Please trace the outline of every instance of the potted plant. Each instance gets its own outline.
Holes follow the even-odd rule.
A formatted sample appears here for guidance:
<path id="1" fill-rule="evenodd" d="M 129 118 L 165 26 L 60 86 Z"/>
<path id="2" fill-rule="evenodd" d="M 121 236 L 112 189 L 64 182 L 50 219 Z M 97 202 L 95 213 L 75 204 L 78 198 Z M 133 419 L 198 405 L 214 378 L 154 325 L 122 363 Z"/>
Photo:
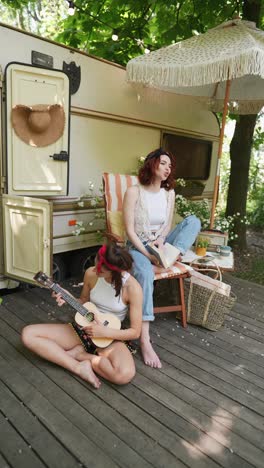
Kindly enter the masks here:
<path id="1" fill-rule="evenodd" d="M 206 251 L 209 244 L 210 243 L 208 239 L 207 238 L 199 237 L 196 244 L 196 248 L 195 251 L 196 255 L 200 256 L 204 256 L 206 255 Z"/>

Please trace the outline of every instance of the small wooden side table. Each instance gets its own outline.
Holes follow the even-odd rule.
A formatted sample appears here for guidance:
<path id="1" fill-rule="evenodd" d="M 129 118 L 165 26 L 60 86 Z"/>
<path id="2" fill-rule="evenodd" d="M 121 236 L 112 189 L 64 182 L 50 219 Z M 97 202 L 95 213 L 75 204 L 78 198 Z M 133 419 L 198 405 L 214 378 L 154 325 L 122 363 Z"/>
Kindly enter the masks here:
<path id="1" fill-rule="evenodd" d="M 181 262 L 189 264 L 193 262 L 193 265 L 198 267 L 200 266 L 214 268 L 216 264 L 219 267 L 221 271 L 233 271 L 234 269 L 234 256 L 232 251 L 229 256 L 220 256 L 222 255 L 215 253 L 217 252 L 209 253 L 208 254 L 208 255 L 212 255 L 212 261 L 207 261 L 209 262 L 203 263 L 199 262 L 199 259 L 204 258 L 195 254 L 194 250 L 188 250 L 182 258 Z"/>

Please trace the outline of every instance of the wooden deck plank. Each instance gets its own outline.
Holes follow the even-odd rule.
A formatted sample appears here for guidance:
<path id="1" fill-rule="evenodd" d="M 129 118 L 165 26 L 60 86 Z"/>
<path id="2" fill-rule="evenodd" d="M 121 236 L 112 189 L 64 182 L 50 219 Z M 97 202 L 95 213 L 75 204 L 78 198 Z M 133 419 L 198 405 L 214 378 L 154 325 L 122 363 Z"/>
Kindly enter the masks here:
<path id="1" fill-rule="evenodd" d="M 172 378 L 178 383 L 183 385 L 182 394 L 184 398 L 188 394 L 188 390 L 192 390 L 197 395 L 204 396 L 209 403 L 216 404 L 219 409 L 223 409 L 229 412 L 231 416 L 238 417 L 240 421 L 248 422 L 252 427 L 264 431 L 264 418 L 258 415 L 253 411 L 247 408 L 228 396 L 203 382 L 198 372 L 197 377 L 192 374 L 187 373 L 181 369 L 181 364 L 173 356 L 164 354 L 163 366 L 160 372 Z M 148 369 L 144 371 L 145 375 L 149 375 L 149 371 Z M 196 399 L 192 400 L 192 404 L 195 404 Z M 165 377 L 163 382 L 166 382 Z M 175 389 L 177 388 L 175 384 Z"/>
<path id="2" fill-rule="evenodd" d="M 159 423 L 157 431 L 156 429 L 155 435 L 150 434 L 154 441 L 151 451 L 150 455 L 153 456 L 153 466 L 160 465 L 160 458 L 163 462 L 170 463 L 175 462 L 176 457 L 181 456 L 188 459 L 186 456 L 186 449 L 181 446 L 181 441 L 179 438 L 179 443 L 177 447 L 177 439 L 173 433 L 173 435 L 169 434 L 169 442 L 165 443 L 166 448 L 173 452 L 173 457 L 171 454 L 168 461 L 164 453 L 157 453 L 157 448 L 155 449 L 159 435 L 164 432 L 164 428 Z M 143 436 L 149 432 L 149 428 L 153 426 L 154 421 L 152 419 L 148 420 L 144 412 L 140 415 L 136 412 L 136 408 L 134 405 L 131 409 L 125 399 L 126 412 L 127 410 L 127 405 L 129 408 L 129 413 L 131 417 L 133 414 L 133 422 L 135 426 L 134 428 L 130 428 L 130 430 L 132 437 L 137 436 L 135 441 L 137 447 L 139 444 L 139 449 L 146 451 L 146 443 Z M 114 399 L 113 391 L 112 393 L 110 388 L 106 389 L 107 396 L 107 400 L 109 404 L 113 405 Z M 113 422 L 117 417 L 117 411 L 119 411 L 119 400 L 118 403 L 114 408 L 115 413 L 110 421 L 111 426 L 113 429 Z M 204 462 L 202 454 L 198 452 L 198 456 L 202 459 L 197 462 L 197 467 L 201 468 L 207 466 Z M 8 335 L 8 329 L 4 327 L 5 336 L 11 338 L 14 342 L 15 338 L 15 334 Z M 197 452 L 191 445 L 188 447 L 189 444 L 186 444 L 189 452 L 194 454 L 195 456 Z M 123 434 L 125 431 L 124 424 L 118 420 L 119 425 L 118 425 Z M 139 437 L 135 428 L 137 426 L 143 431 L 143 435 L 141 433 L 140 437 Z M 42 368 L 46 366 L 49 371 L 51 371 L 52 366 L 43 362 Z M 17 356 L 14 356 L 14 360 L 11 362 L 13 366 L 18 361 Z M 56 368 L 56 373 L 65 373 L 65 371 Z M 177 466 L 181 466 L 180 460 L 177 460 Z M 214 465 L 211 459 L 211 467 L 215 466 Z M 100 389 L 100 394 L 104 390 L 104 386 L 103 389 Z M 134 419 L 135 412 L 138 418 Z M 96 405 L 89 405 L 92 407 L 96 407 Z M 37 360 L 39 358 L 34 358 L 32 354 L 33 359 Z M 21 369 L 21 363 L 19 359 L 20 364 L 19 366 Z M 3 343 L 2 345 L 0 349 L 3 349 Z M 106 398 L 106 394 L 104 394 L 104 398 Z M 129 467 L 129 464 L 124 465 Z M 125 410 L 123 406 L 123 410 L 121 413 Z M 164 443 L 162 439 L 162 446 Z M 42 384 L 40 388 L 43 388 Z M 10 353 L 9 356 L 10 359 Z"/>
<path id="3" fill-rule="evenodd" d="M 182 399 L 182 395 L 175 395 L 174 382 L 171 380 L 171 388 L 168 384 L 166 389 L 165 389 L 161 378 L 159 384 L 153 383 L 153 379 L 148 379 L 144 376 L 139 374 L 134 384 L 141 390 L 145 392 L 150 396 L 163 405 L 171 410 L 177 415 L 181 416 L 195 427 L 204 432 L 200 437 L 218 452 L 220 444 L 229 450 L 233 450 L 242 460 L 245 460 L 254 465 L 262 468 L 263 464 L 263 451 L 248 441 L 247 432 L 239 435 L 233 430 L 232 424 L 229 428 L 228 439 L 226 436 L 228 428 L 214 418 L 212 413 L 208 415 L 205 413 L 204 408 L 198 410 L 194 399 L 193 404 Z M 224 451 L 221 446 L 221 463 L 223 463 L 222 457 Z M 232 467 L 236 464 L 233 456 L 232 461 Z M 228 459 L 226 467 L 229 463 Z"/>
<path id="4" fill-rule="evenodd" d="M 0 412 L 0 449 L 3 455 L 10 465 L 15 468 L 45 468 L 46 466 L 40 459 L 37 455 L 25 441 L 23 437 L 19 434 L 7 418 Z"/>
<path id="5" fill-rule="evenodd" d="M 148 458 L 153 466 L 157 466 L 158 461 L 161 457 L 168 465 L 175 460 L 173 456 L 157 445 L 156 440 L 151 440 L 145 433 L 140 433 L 133 427 L 117 415 L 112 409 L 108 419 L 109 432 L 106 428 L 99 425 L 98 421 L 87 413 L 82 417 L 80 410 L 72 398 L 73 386 L 73 377 L 68 375 L 69 386 L 67 394 L 60 391 L 61 380 L 67 380 L 65 371 L 49 364 L 32 355 L 29 351 L 24 351 L 23 354 L 31 355 L 31 360 L 39 362 L 41 370 L 45 369 L 45 372 L 52 373 L 52 368 L 54 368 L 53 376 L 57 381 L 57 387 L 49 380 L 46 386 L 43 376 L 43 372 L 38 372 L 37 368 L 24 361 L 17 355 L 17 351 L 2 343 L 0 347 L 5 353 L 12 364 L 16 369 L 33 382 L 41 393 L 50 401 L 54 400 L 53 393 L 56 393 L 57 399 L 53 403 L 54 407 L 66 415 L 71 407 L 71 421 L 81 429 L 83 433 L 89 434 L 89 431 L 92 426 L 93 430 L 90 436 L 92 440 L 94 436 L 101 443 L 105 450 L 109 447 L 113 450 L 112 457 L 117 452 L 116 448 L 119 448 L 118 458 L 122 463 L 126 462 L 126 466 L 135 466 L 135 461 L 139 462 L 140 466 L 148 466 Z M 138 451 L 144 453 L 141 457 L 136 454 L 136 461 L 132 456 L 128 446 L 123 447 L 123 461 L 122 458 L 122 444 L 110 433 L 113 429 L 133 445 L 137 439 Z M 14 346 L 19 347 L 19 335 L 9 334 L 7 327 L 4 327 L 5 335 L 8 339 L 11 339 Z M 88 392 L 89 392 L 100 393 L 90 389 L 84 382 L 85 390 L 81 382 L 82 390 L 87 392 L 80 399 L 80 405 L 83 412 L 83 401 L 88 398 Z M 104 424 L 106 424 L 107 407 L 100 408 Z M 98 401 L 94 401 L 91 405 L 87 404 L 87 408 L 95 408 L 95 416 L 99 416 L 96 410 L 98 406 Z M 94 400 L 99 400 L 96 396 Z M 19 361 L 19 365 L 15 364 Z M 108 445 L 109 438 L 111 439 Z"/>
<path id="6" fill-rule="evenodd" d="M 169 322 L 162 327 L 163 333 L 168 341 L 173 335 L 177 340 L 178 345 L 185 349 L 187 341 L 188 345 L 188 349 L 192 349 L 194 353 L 202 357 L 205 355 L 207 360 L 225 368 L 238 375 L 240 371 L 245 371 L 249 373 L 250 380 L 260 383 L 261 388 L 264 377 L 264 368 L 259 365 L 255 365 L 250 361 L 248 361 L 248 353 L 242 356 L 239 350 L 234 350 L 234 348 L 220 347 L 219 344 L 220 339 L 216 339 L 207 335 L 199 334 L 196 328 L 189 325 L 188 329 L 183 331 L 176 327 L 174 323 Z M 154 325 L 154 331 L 156 331 L 156 337 L 159 333 L 159 340 L 155 339 L 156 341 L 160 341 L 160 329 Z M 259 356 L 259 360 L 263 362 L 263 357 Z M 242 376 L 245 374 L 239 374 Z"/>
<path id="7" fill-rule="evenodd" d="M 212 463 L 213 461 L 221 466 L 226 468 L 243 466 L 243 468 L 253 466 L 236 454 L 232 452 L 232 448 L 228 449 L 211 437 L 204 431 L 199 430 L 195 425 L 185 419 L 172 410 L 170 405 L 168 405 L 168 399 L 163 405 L 164 391 L 160 389 L 159 394 L 159 398 L 155 399 L 152 392 L 153 382 L 149 381 L 148 386 L 145 380 L 145 386 L 137 384 L 140 378 L 138 374 L 132 385 L 125 389 L 121 387 L 119 391 L 145 411 L 150 414 L 154 414 L 156 419 L 164 426 L 168 428 L 183 439 L 187 441 L 208 456 L 208 463 Z"/>
<path id="8" fill-rule="evenodd" d="M 26 442 L 39 456 L 43 463 L 54 468 L 70 468 L 79 467 L 80 465 L 79 461 L 74 458 L 67 449 L 60 444 L 40 422 L 16 396 L 0 381 L 0 402 L 1 410 L 5 416 L 19 434 L 23 434 L 23 438 Z"/>
<path id="9" fill-rule="evenodd" d="M 200 362 L 195 363 L 188 352 L 187 359 L 184 352 L 178 348 L 176 348 L 174 343 L 169 344 L 166 344 L 166 348 L 169 348 L 169 350 L 156 346 L 161 359 L 169 364 L 174 365 L 174 361 L 177 360 L 177 368 L 190 375 L 227 396 L 255 412 L 260 416 L 264 416 L 264 407 L 263 402 L 258 400 L 252 396 L 247 391 L 245 392 L 239 389 L 239 385 L 233 385 L 225 381 L 221 376 L 221 372 L 219 370 L 219 378 L 216 373 L 212 374 L 206 370 L 206 364 Z M 237 379 L 233 379 L 234 384 Z M 212 369 L 212 365 L 210 369 Z"/>
<path id="10" fill-rule="evenodd" d="M 11 468 L 11 466 L 7 461 L 6 459 L 1 452 L 0 450 L 0 464 L 1 468 Z"/>
<path id="11" fill-rule="evenodd" d="M 132 386 L 126 387 L 114 387 L 117 391 L 114 393 L 109 392 L 109 388 L 102 388 L 103 397 L 104 401 L 108 401 L 115 409 L 123 414 L 143 431 L 149 434 L 161 445 L 165 447 L 177 456 L 188 466 L 192 467 L 192 461 L 195 460 L 195 465 L 197 468 L 208 467 L 208 460 L 207 455 L 201 447 L 196 447 L 194 443 L 189 443 L 187 439 L 179 436 L 177 432 L 169 427 L 158 419 L 156 409 L 151 408 L 150 411 L 140 402 L 144 395 L 145 394 L 140 394 L 140 396 L 135 398 L 131 397 L 131 392 L 135 391 Z M 215 463 L 211 457 L 209 457 L 210 463 L 210 467 L 219 467 L 219 464 Z M 120 398 L 123 394 L 123 400 Z"/>
<path id="12" fill-rule="evenodd" d="M 243 360 L 240 359 L 240 365 L 238 366 L 231 363 L 220 356 L 216 356 L 212 353 L 207 352 L 209 351 L 208 345 L 204 348 L 192 343 L 188 339 L 188 345 L 186 345 L 186 341 L 182 339 L 180 334 L 176 332 L 173 332 L 166 326 L 162 336 L 159 337 L 159 346 L 166 348 L 167 341 L 175 345 L 174 349 L 176 353 L 182 353 L 183 351 L 185 357 L 188 362 L 194 362 L 196 356 L 201 358 L 200 363 L 201 368 L 231 384 L 238 387 L 240 389 L 245 389 L 250 391 L 250 394 L 257 396 L 259 399 L 264 401 L 264 394 L 262 390 L 264 387 L 264 378 L 255 374 L 249 370 L 245 370 L 243 366 Z M 156 325 L 154 329 L 158 329 Z M 166 339 L 164 339 L 165 333 L 166 335 Z"/>
<path id="13" fill-rule="evenodd" d="M 58 308 L 48 289 L 32 288 L 5 297 L 0 310 L 0 361 L 1 375 L 0 390 L 4 399 L 4 415 L 9 413 L 11 429 L 28 445 L 34 442 L 32 451 L 39 460 L 52 468 L 52 453 L 44 461 L 43 454 L 34 437 L 33 426 L 43 431 L 43 440 L 49 439 L 53 447 L 58 446 L 65 460 L 65 466 L 74 466 L 80 462 L 84 466 L 157 467 L 173 466 L 194 468 L 262 468 L 264 455 L 264 315 L 263 306 L 264 288 L 226 275 L 238 297 L 236 305 L 222 328 L 216 333 L 190 325 L 183 330 L 173 314 L 157 316 L 151 328 L 152 338 L 163 363 L 162 370 L 152 369 L 143 365 L 139 352 L 136 356 L 137 375 L 131 384 L 126 386 L 117 386 L 104 382 L 98 391 L 66 371 L 37 357 L 22 346 L 19 335 L 23 326 L 29 323 L 66 323 L 72 320 L 74 313 L 69 307 Z M 79 296 L 80 288 L 74 288 L 73 282 L 69 281 L 65 285 L 75 296 Z M 0 448 L 3 462 L 8 468 L 13 466 Z M 85 442 L 91 456 L 85 460 Z M 30 417 L 34 418 L 35 424 L 30 427 Z M 76 446 L 77 434 L 81 437 Z"/>
<path id="14" fill-rule="evenodd" d="M 48 399 L 43 396 L 33 384 L 31 384 L 22 376 L 25 371 L 25 366 L 20 366 L 24 369 L 19 372 L 10 365 L 10 361 L 6 361 L 0 356 L 1 380 L 8 386 L 17 397 L 22 400 L 27 407 L 48 427 L 51 433 L 60 440 L 62 444 L 66 446 L 85 467 L 87 463 L 97 467 L 107 466 L 108 468 L 117 466 L 109 457 L 73 424 L 69 418 L 67 418 L 60 412 L 56 408 Z M 31 379 L 34 383 L 34 373 L 33 370 Z"/>
<path id="15" fill-rule="evenodd" d="M 223 339 L 223 335 L 218 332 L 210 332 L 202 328 L 189 325 L 186 329 L 182 329 L 178 321 L 173 321 L 173 319 L 167 329 L 165 324 L 159 327 L 153 335 L 153 340 L 157 343 L 164 326 L 164 333 L 167 338 L 167 333 L 172 334 L 180 338 L 178 342 L 183 340 L 190 341 L 201 347 L 206 347 L 210 350 L 210 346 L 214 346 L 214 349 L 219 355 L 230 354 L 230 359 L 236 358 L 245 364 L 253 368 L 258 368 L 263 373 L 264 369 L 263 348 L 257 354 L 238 346 L 231 339 L 229 344 Z M 240 339 L 239 344 L 244 340 Z M 156 327 L 155 321 L 153 327 Z"/>
<path id="16" fill-rule="evenodd" d="M 213 400 L 207 398 L 208 387 L 202 386 L 198 383 L 195 385 L 192 379 L 187 380 L 186 376 L 182 379 L 178 371 L 165 363 L 161 371 L 153 373 L 151 369 L 145 369 L 144 364 L 137 361 L 137 368 L 138 372 L 171 393 L 173 395 L 181 399 L 189 405 L 189 411 L 196 408 L 210 418 L 210 423 L 217 427 L 218 423 L 225 427 L 218 426 L 221 434 L 227 428 L 247 441 L 251 442 L 254 446 L 264 450 L 264 440 L 262 431 L 256 431 L 256 427 L 250 424 L 247 419 L 243 420 L 240 416 L 241 406 L 234 407 L 234 401 L 226 398 L 222 405 L 216 391 Z M 252 412 L 251 416 L 253 423 L 255 414 Z M 190 421 L 192 421 L 195 411 L 191 414 Z M 202 420 L 198 413 L 198 421 Z M 203 429 L 206 425 L 206 420 L 203 425 Z M 184 416 L 186 419 L 187 415 L 184 411 Z M 186 383 L 184 386 L 182 382 Z"/>
<path id="17" fill-rule="evenodd" d="M 42 300 L 32 291 L 27 291 L 25 294 L 21 293 L 17 293 L 17 295 L 9 296 L 5 302 L 4 307 L 25 320 L 25 323 L 31 323 L 62 322 L 67 322 L 69 317 L 73 318 L 74 314 L 69 306 L 64 306 L 62 311 L 62 309 L 56 306 L 55 300 L 51 305 L 48 301 Z M 49 298 L 47 290 L 45 291 L 45 295 Z M 17 306 L 17 302 L 19 298 L 19 309 Z M 30 321 L 26 319 L 30 316 Z"/>

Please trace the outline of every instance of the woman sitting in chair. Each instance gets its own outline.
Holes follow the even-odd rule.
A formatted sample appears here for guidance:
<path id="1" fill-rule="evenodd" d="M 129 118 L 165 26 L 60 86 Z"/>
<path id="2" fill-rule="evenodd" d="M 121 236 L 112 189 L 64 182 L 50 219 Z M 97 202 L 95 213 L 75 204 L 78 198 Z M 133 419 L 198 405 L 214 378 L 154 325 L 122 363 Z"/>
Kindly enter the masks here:
<path id="1" fill-rule="evenodd" d="M 123 205 L 123 214 L 130 252 L 134 260 L 133 269 L 133 274 L 143 288 L 143 320 L 141 338 L 141 350 L 145 364 L 154 367 L 161 368 L 161 363 L 150 342 L 149 329 L 149 322 L 154 320 L 153 305 L 153 285 L 155 268 L 157 270 L 157 258 L 148 251 L 147 245 L 151 240 L 161 249 L 165 241 L 177 247 L 182 255 L 193 244 L 201 226 L 199 219 L 192 215 L 186 218 L 171 230 L 174 211 L 175 200 L 174 183 L 175 162 L 172 155 L 160 148 L 150 153 L 146 158 L 138 176 L 140 184 L 129 187 L 125 194 Z"/>
<path id="2" fill-rule="evenodd" d="M 132 267 L 133 259 L 127 250 L 113 243 L 101 247 L 98 252 L 95 267 L 91 267 L 85 272 L 83 286 L 79 301 L 82 305 L 90 300 L 101 313 L 111 313 L 118 317 L 122 323 L 129 311 L 130 326 L 126 329 L 117 330 L 103 325 L 96 312 L 94 314 L 94 320 L 86 326 L 81 327 L 75 323 L 69 324 L 40 324 L 26 326 L 22 332 L 22 340 L 25 346 L 40 356 L 69 370 L 86 381 L 90 382 L 95 388 L 99 388 L 101 383 L 96 374 L 116 384 L 125 384 L 131 381 L 135 374 L 135 364 L 127 340 L 137 339 L 141 334 L 142 312 L 142 290 L 139 284 L 129 273 Z M 108 338 L 114 342 L 105 348 L 97 348 L 91 340 L 96 338 Z M 60 294 L 52 293 L 60 307 L 65 303 Z"/>

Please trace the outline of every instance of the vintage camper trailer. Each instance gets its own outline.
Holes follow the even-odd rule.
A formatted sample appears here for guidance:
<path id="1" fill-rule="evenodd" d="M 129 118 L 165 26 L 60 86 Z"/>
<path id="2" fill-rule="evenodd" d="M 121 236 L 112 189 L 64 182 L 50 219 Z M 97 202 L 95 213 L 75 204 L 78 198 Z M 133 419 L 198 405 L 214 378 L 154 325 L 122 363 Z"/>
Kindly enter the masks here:
<path id="1" fill-rule="evenodd" d="M 140 95 L 125 81 L 125 69 L 120 66 L 4 25 L 0 25 L 0 43 L 5 45 L 0 52 L 1 159 L 0 268 L 0 287 L 11 286 L 10 279 L 31 282 L 34 274 L 40 269 L 51 275 L 56 272 L 60 278 L 65 268 L 74 273 L 99 244 L 97 231 L 103 228 L 103 220 L 99 219 L 89 226 L 89 221 L 95 218 L 95 208 L 86 202 L 82 208 L 78 203 L 78 198 L 87 191 L 89 182 L 93 182 L 95 193 L 99 190 L 103 171 L 110 172 L 129 173 L 136 170 L 138 158 L 164 143 L 175 151 L 177 159 L 178 176 L 204 181 L 203 197 L 212 198 L 216 166 L 216 158 L 219 135 L 219 125 L 214 114 L 201 108 L 200 104 L 191 98 L 163 93 L 150 96 Z M 29 112 L 42 112 L 43 108 L 51 119 L 51 109 L 57 109 L 49 126 L 49 138 L 43 129 L 28 127 Z M 73 235 L 74 225 L 79 221 L 84 221 L 87 230 L 78 236 Z M 63 119 L 63 125 L 57 130 Z"/>

